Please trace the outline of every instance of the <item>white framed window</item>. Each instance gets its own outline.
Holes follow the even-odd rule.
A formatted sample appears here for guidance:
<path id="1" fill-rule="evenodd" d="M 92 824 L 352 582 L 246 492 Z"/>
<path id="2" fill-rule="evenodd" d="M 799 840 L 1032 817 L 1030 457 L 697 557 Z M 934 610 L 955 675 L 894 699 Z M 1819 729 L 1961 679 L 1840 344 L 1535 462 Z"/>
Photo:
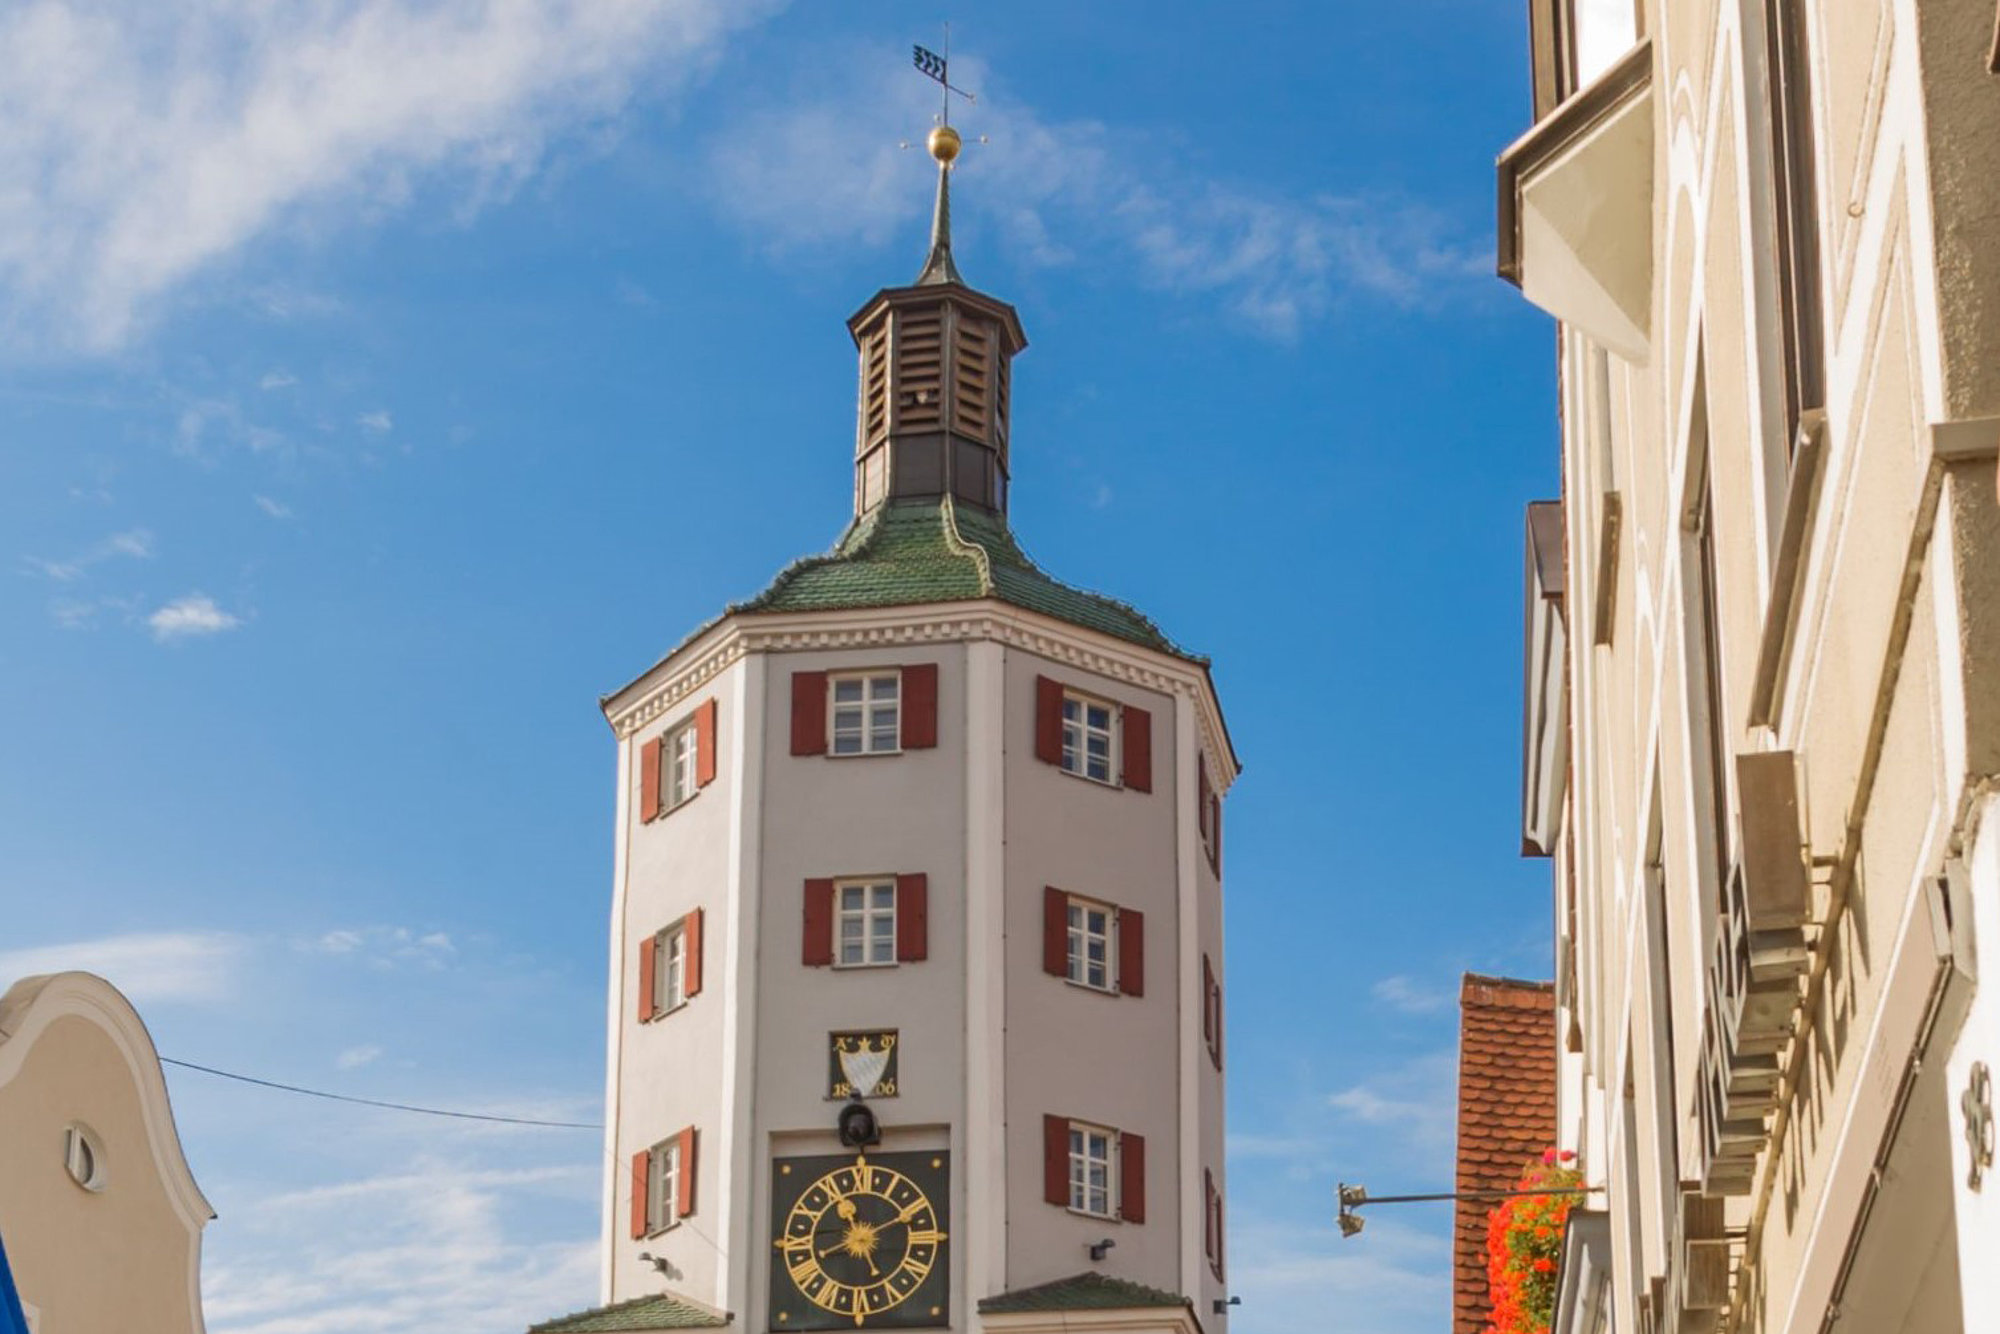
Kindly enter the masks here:
<path id="1" fill-rule="evenodd" d="M 688 935 L 684 922 L 660 932 L 654 954 L 656 1014 L 680 1008 L 687 1000 Z"/>
<path id="2" fill-rule="evenodd" d="M 1105 905 L 1072 898 L 1067 905 L 1067 978 L 1070 982 L 1097 990 L 1112 991 L 1116 985 L 1113 962 L 1116 911 Z"/>
<path id="3" fill-rule="evenodd" d="M 73 1180 L 83 1189 L 94 1192 L 101 1191 L 105 1183 L 104 1157 L 101 1144 L 93 1133 L 80 1125 L 72 1125 L 66 1128 L 64 1138 L 64 1157 L 66 1169 Z"/>
<path id="4" fill-rule="evenodd" d="M 1115 1131 L 1072 1121 L 1069 1132 L 1069 1154 L 1070 1208 L 1074 1211 L 1105 1218 L 1116 1217 L 1113 1160 L 1117 1136 Z"/>
<path id="5" fill-rule="evenodd" d="M 1106 702 L 1065 691 L 1062 703 L 1062 750 L 1061 767 L 1064 771 L 1102 783 L 1112 784 L 1116 781 L 1113 768 L 1114 736 L 1117 716 L 1114 707 Z"/>
<path id="6" fill-rule="evenodd" d="M 896 887 L 894 879 L 840 882 L 836 887 L 835 924 L 835 962 L 837 967 L 871 967 L 893 965 L 896 961 Z"/>
<path id="7" fill-rule="evenodd" d="M 663 740 L 661 751 L 661 788 L 663 808 L 671 809 L 692 797 L 697 789 L 697 758 L 699 742 L 695 718 L 691 718 L 669 732 Z"/>
<path id="8" fill-rule="evenodd" d="M 648 1181 L 647 1221 L 649 1234 L 663 1231 L 676 1225 L 679 1221 L 678 1206 L 682 1168 L 680 1137 L 675 1137 L 654 1145 L 650 1151 L 651 1159 Z"/>
<path id="9" fill-rule="evenodd" d="M 901 672 L 892 670 L 887 672 L 830 676 L 829 686 L 830 753 L 836 757 L 900 752 Z"/>

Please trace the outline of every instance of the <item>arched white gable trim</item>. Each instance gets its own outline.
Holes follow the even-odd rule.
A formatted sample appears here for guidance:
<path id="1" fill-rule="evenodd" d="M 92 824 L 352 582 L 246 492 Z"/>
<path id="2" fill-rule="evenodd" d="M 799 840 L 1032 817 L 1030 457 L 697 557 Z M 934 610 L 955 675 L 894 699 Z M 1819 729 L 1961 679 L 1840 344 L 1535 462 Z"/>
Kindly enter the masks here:
<path id="1" fill-rule="evenodd" d="M 190 1233 L 189 1298 L 196 1334 L 205 1329 L 199 1289 L 201 1231 L 216 1214 L 194 1180 L 179 1139 L 157 1050 L 142 1020 L 125 996 L 106 980 L 88 972 L 72 971 L 24 978 L 0 997 L 0 1089 L 17 1076 L 38 1039 L 56 1019 L 75 1016 L 93 1024 L 107 1035 L 124 1058 L 139 1095 L 149 1146 L 169 1196 Z"/>

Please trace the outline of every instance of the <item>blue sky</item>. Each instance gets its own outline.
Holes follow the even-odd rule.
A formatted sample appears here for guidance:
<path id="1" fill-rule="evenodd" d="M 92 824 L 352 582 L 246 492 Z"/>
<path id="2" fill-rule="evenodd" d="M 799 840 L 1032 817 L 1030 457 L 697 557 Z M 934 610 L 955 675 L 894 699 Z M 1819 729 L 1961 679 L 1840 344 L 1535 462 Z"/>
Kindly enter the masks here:
<path id="1" fill-rule="evenodd" d="M 587 1122 L 599 1116 L 614 749 L 594 701 L 793 557 L 828 545 L 847 517 L 854 384 L 846 315 L 921 262 L 931 186 L 928 160 L 896 145 L 928 128 L 932 88 L 907 67 L 911 41 L 937 45 L 938 11 L 909 3 L 369 1 L 158 8 L 77 0 L 0 14 L 0 46 L 19 55 L 5 88 L 0 229 L 0 979 L 63 963 L 98 967 L 134 995 L 166 1055 L 369 1097 Z M 957 257 L 969 281 L 1017 304 L 1032 343 L 1016 367 L 1014 523 L 1028 549 L 1061 576 L 1136 602 L 1186 645 L 1209 653 L 1247 773 L 1231 799 L 1228 880 L 1233 1329 L 1414 1334 L 1447 1318 L 1446 1213 L 1383 1210 L 1358 1242 L 1330 1226 L 1335 1180 L 1426 1190 L 1448 1183 L 1458 973 L 1547 973 L 1547 868 L 1517 857 L 1522 504 L 1556 489 L 1550 328 L 1491 275 L 1492 157 L 1528 120 L 1522 11 L 1505 0 L 1159 5 L 1015 2 L 956 13 L 954 78 L 980 90 L 954 198 Z M 594 1299 L 600 1141 L 588 1132 L 477 1127 L 310 1101 L 175 1071 L 170 1080 L 192 1165 L 222 1217 L 208 1230 L 207 1305 L 215 1334 L 514 1329 Z"/>

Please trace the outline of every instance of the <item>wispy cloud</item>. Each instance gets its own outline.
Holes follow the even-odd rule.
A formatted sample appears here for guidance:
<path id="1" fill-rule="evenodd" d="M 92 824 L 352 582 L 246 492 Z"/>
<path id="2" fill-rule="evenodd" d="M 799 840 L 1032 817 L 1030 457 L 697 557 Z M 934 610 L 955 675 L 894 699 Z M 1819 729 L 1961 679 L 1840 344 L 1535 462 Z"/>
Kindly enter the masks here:
<path id="1" fill-rule="evenodd" d="M 196 593 L 179 598 L 159 608 L 146 618 L 156 640 L 166 642 L 214 635 L 236 629 L 242 624 L 241 618 L 220 608 L 210 597 Z"/>
<path id="2" fill-rule="evenodd" d="M 588 1151 L 567 1165 L 490 1167 L 461 1153 L 451 1160 L 423 1159 L 377 1175 L 327 1186 L 269 1193 L 250 1203 L 244 1214 L 256 1236 L 241 1239 L 232 1260 L 204 1266 L 204 1309 L 214 1334 L 347 1334 L 425 1329 L 510 1329 L 576 1308 L 594 1291 L 597 1262 L 595 1229 L 555 1238 L 540 1235 L 533 1220 L 556 1204 L 568 1216 L 582 1214 L 600 1179 Z"/>
<path id="3" fill-rule="evenodd" d="M 51 617 L 59 627 L 68 630 L 87 630 L 96 628 L 104 613 L 112 613 L 127 618 L 143 604 L 136 597 L 105 595 L 93 598 L 59 597 L 52 601 L 49 608 Z"/>
<path id="4" fill-rule="evenodd" d="M 207 1003 L 227 1001 L 233 994 L 245 943 L 241 937 L 227 933 L 185 931 L 128 934 L 0 952 L 0 988 L 24 976 L 79 969 L 103 975 L 137 1004 Z"/>
<path id="5" fill-rule="evenodd" d="M 621 304 L 649 311 L 659 308 L 659 300 L 647 289 L 627 276 L 620 276 L 614 286 L 614 299 Z"/>
<path id="6" fill-rule="evenodd" d="M 402 966 L 415 966 L 433 970 L 447 967 L 459 952 L 450 935 L 442 931 L 420 931 L 405 927 L 370 926 L 329 930 L 316 937 L 298 942 L 295 947 L 306 953 L 338 957 L 351 957 L 372 968 L 384 969 Z"/>
<path id="7" fill-rule="evenodd" d="M 1429 1014 L 1445 1009 L 1454 999 L 1453 993 L 1443 988 L 1426 985 L 1406 975 L 1395 975 L 1383 979 L 1374 984 L 1370 992 L 1378 1002 L 1407 1014 Z"/>
<path id="8" fill-rule="evenodd" d="M 1008 245 L 1026 262 L 1052 266 L 1079 265 L 1180 295 L 1210 299 L 1250 329 L 1288 339 L 1356 297 L 1403 308 L 1439 302 L 1488 274 L 1485 244 L 1433 208 L 1361 182 L 1302 195 L 1189 171 L 1169 148 L 1133 130 L 1104 122 L 1048 119 L 1031 106 L 1010 102 L 989 71 L 967 59 L 964 76 L 993 94 L 966 116 L 967 127 L 988 133 L 991 143 L 968 147 L 955 200 L 961 217 L 996 219 Z M 805 99 L 751 113 L 710 154 L 720 208 L 782 249 L 861 241 L 877 243 L 908 229 L 928 163 L 893 146 L 908 126 L 924 124 L 933 105 L 920 82 L 891 76 L 895 61 L 820 61 L 819 83 Z M 765 147 L 753 156 L 740 152 L 746 138 Z"/>
<path id="9" fill-rule="evenodd" d="M 293 386 L 298 383 L 297 377 L 286 371 L 274 369 L 261 377 L 258 383 L 259 388 L 266 391 L 272 391 Z"/>
<path id="10" fill-rule="evenodd" d="M 286 451 L 289 442 L 283 433 L 252 418 L 236 397 L 191 397 L 180 404 L 176 420 L 174 451 L 181 456 L 203 461 L 214 461 L 216 443 L 244 446 L 256 453 Z"/>
<path id="11" fill-rule="evenodd" d="M 255 495 L 254 502 L 262 512 L 273 519 L 284 520 L 293 517 L 293 510 L 284 503 L 264 495 Z"/>
<path id="12" fill-rule="evenodd" d="M 23 558 L 29 569 L 55 582 L 71 582 L 81 578 L 93 567 L 118 558 L 148 559 L 154 555 L 153 537 L 149 531 L 142 528 L 113 534 L 79 555 L 63 560 L 50 560 L 32 556 Z"/>
<path id="13" fill-rule="evenodd" d="M 36 186 L 0 193 L 0 286 L 12 339 L 31 347 L 114 348 L 178 284 L 255 240 L 326 217 L 366 218 L 405 206 L 423 181 L 442 173 L 455 182 L 463 211 L 506 194 L 534 171 L 552 138 L 622 106 L 642 76 L 649 93 L 670 92 L 701 72 L 730 29 L 768 13 L 771 0 L 555 0 L 535 5 L 502 0 L 345 0 L 167 8 L 50 1 L 11 9 L 0 20 L 0 47 L 12 56 L 0 103 L 10 133 L 0 140 L 0 177 Z"/>
<path id="14" fill-rule="evenodd" d="M 393 421 L 390 413 L 385 410 L 376 410 L 359 415 L 356 424 L 373 433 L 387 433 L 392 429 Z"/>
<path id="15" fill-rule="evenodd" d="M 1452 1051 L 1420 1054 L 1328 1096 L 1327 1105 L 1343 1117 L 1405 1141 L 1408 1147 L 1437 1154 L 1448 1153 L 1455 1133 L 1456 1093 L 1456 1055 Z"/>
<path id="16" fill-rule="evenodd" d="M 364 1044 L 343 1050 L 337 1055 L 335 1063 L 337 1068 L 343 1071 L 356 1069 L 374 1062 L 384 1053 L 380 1045 Z"/>
<path id="17" fill-rule="evenodd" d="M 1339 1311 L 1338 1328 L 1345 1334 L 1404 1334 L 1449 1323 L 1451 1249 L 1448 1234 L 1398 1221 L 1394 1216 L 1368 1218 L 1364 1235 L 1346 1239 L 1326 1223 L 1305 1226 L 1238 1208 L 1231 1221 L 1231 1290 L 1251 1295 L 1235 1323 L 1246 1329 L 1282 1331 L 1328 1327 L 1327 1311 Z M 1448 1212 L 1439 1221 L 1448 1225 Z"/>

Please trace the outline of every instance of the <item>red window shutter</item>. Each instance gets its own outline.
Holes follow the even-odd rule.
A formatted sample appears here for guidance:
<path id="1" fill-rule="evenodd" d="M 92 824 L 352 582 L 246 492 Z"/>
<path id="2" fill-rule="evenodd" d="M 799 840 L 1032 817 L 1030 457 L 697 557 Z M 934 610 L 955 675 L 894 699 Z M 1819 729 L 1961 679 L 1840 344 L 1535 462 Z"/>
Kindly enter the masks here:
<path id="1" fill-rule="evenodd" d="M 717 701 L 712 698 L 701 704 L 696 714 L 696 786 L 700 787 L 708 785 L 715 779 L 717 771 L 717 726 L 718 708 Z"/>
<path id="2" fill-rule="evenodd" d="M 1219 795 L 1211 796 L 1212 813 L 1211 818 L 1212 829 L 1211 852 L 1211 867 L 1219 877 L 1222 858 L 1223 838 L 1223 818 Z"/>
<path id="3" fill-rule="evenodd" d="M 1210 1190 L 1213 1202 L 1215 1250 L 1214 1259 L 1214 1271 L 1218 1279 L 1224 1278 L 1226 1265 L 1225 1252 L 1226 1233 L 1225 1220 L 1225 1204 L 1222 1191 L 1214 1185 L 1211 1177 Z"/>
<path id="4" fill-rule="evenodd" d="M 1070 1126 L 1067 1119 L 1051 1115 L 1044 1115 L 1044 1165 L 1045 1201 L 1066 1208 L 1070 1205 L 1069 1161 L 1069 1138 Z"/>
<path id="5" fill-rule="evenodd" d="M 650 822 L 660 815 L 661 739 L 655 738 L 642 744 L 640 755 L 641 781 L 641 796 L 640 811 L 642 822 Z"/>
<path id="6" fill-rule="evenodd" d="M 642 1149 L 633 1155 L 631 1162 L 631 1208 L 630 1231 L 633 1239 L 644 1239 L 648 1230 L 648 1211 L 650 1152 Z"/>
<path id="7" fill-rule="evenodd" d="M 791 752 L 794 756 L 825 754 L 827 747 L 826 724 L 827 676 L 825 672 L 799 671 L 792 674 L 792 707 Z"/>
<path id="8" fill-rule="evenodd" d="M 1212 863 L 1213 834 L 1212 821 L 1212 788 L 1207 775 L 1205 756 L 1198 755 L 1197 807 L 1198 825 L 1205 853 L 1209 853 Z"/>
<path id="9" fill-rule="evenodd" d="M 641 940 L 638 958 L 637 1015 L 638 1021 L 647 1022 L 655 1016 L 656 1008 L 655 983 L 657 936 L 647 935 Z"/>
<path id="10" fill-rule="evenodd" d="M 902 706 L 901 713 L 901 744 L 904 749 L 934 748 L 937 744 L 938 669 L 936 664 L 919 664 L 903 668 L 901 675 Z"/>
<path id="11" fill-rule="evenodd" d="M 1225 1026 L 1224 1021 L 1224 994 L 1218 977 L 1213 982 L 1214 1035 L 1211 1050 L 1212 1061 L 1218 1071 L 1222 1070 Z"/>
<path id="12" fill-rule="evenodd" d="M 896 954 L 899 962 L 924 961 L 927 957 L 927 874 L 900 874 L 896 878 Z"/>
<path id="13" fill-rule="evenodd" d="M 691 998 L 700 992 L 702 985 L 704 909 L 697 908 L 683 919 L 685 958 L 683 978 L 684 997 Z"/>
<path id="14" fill-rule="evenodd" d="M 1202 962 L 1203 974 L 1203 1038 L 1214 1065 L 1220 1071 L 1222 1063 L 1222 998 L 1220 984 L 1209 957 L 1204 953 Z"/>
<path id="15" fill-rule="evenodd" d="M 1202 1008 L 1203 1040 L 1213 1053 L 1215 1020 L 1213 1002 L 1215 983 L 1212 965 L 1208 956 L 1204 953 L 1202 961 L 1203 995 Z"/>
<path id="16" fill-rule="evenodd" d="M 689 1126 L 678 1134 L 679 1164 L 679 1173 L 676 1206 L 676 1216 L 681 1217 L 692 1216 L 696 1207 L 697 1155 L 697 1134 L 695 1128 Z"/>
<path id="17" fill-rule="evenodd" d="M 1143 1137 L 1133 1133 L 1120 1133 L 1120 1215 L 1124 1222 L 1141 1223 L 1146 1221 L 1146 1196 L 1145 1143 Z"/>
<path id="18" fill-rule="evenodd" d="M 1139 997 L 1144 995 L 1144 914 L 1138 910 L 1120 909 L 1117 916 L 1118 948 L 1118 990 L 1127 995 Z"/>
<path id="19" fill-rule="evenodd" d="M 1122 717 L 1123 783 L 1130 790 L 1147 793 L 1152 792 L 1151 713 L 1147 710 L 1126 705 Z"/>
<path id="20" fill-rule="evenodd" d="M 1036 713 L 1035 752 L 1038 759 L 1046 763 L 1060 765 L 1062 757 L 1063 722 L 1062 718 L 1063 688 L 1059 682 L 1044 676 L 1038 676 L 1036 682 Z"/>
<path id="21" fill-rule="evenodd" d="M 807 966 L 830 966 L 833 962 L 833 913 L 834 885 L 832 879 L 807 879 L 804 884 L 802 963 Z"/>
<path id="22" fill-rule="evenodd" d="M 1219 1252 L 1216 1207 L 1216 1194 L 1212 1173 L 1204 1168 L 1204 1208 L 1203 1221 L 1204 1255 L 1210 1262 L 1212 1268 L 1216 1267 Z"/>
<path id="23" fill-rule="evenodd" d="M 1043 962 L 1044 971 L 1058 977 L 1068 977 L 1068 927 L 1067 920 L 1068 894 L 1050 885 L 1044 891 Z"/>

